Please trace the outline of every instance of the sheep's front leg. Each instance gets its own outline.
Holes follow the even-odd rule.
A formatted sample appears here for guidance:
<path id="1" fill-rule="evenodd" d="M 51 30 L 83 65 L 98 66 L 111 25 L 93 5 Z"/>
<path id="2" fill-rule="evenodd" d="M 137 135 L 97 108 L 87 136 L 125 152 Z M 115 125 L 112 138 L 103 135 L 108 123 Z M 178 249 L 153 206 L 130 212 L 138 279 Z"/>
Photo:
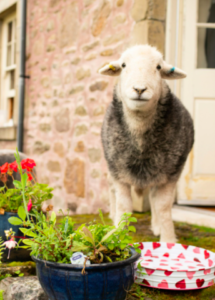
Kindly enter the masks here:
<path id="1" fill-rule="evenodd" d="M 168 183 L 164 185 L 160 186 L 158 186 L 155 192 L 153 199 L 154 205 L 154 209 L 156 210 L 156 214 L 159 218 L 160 230 L 160 241 L 163 242 L 175 242 L 176 240 L 173 221 L 172 220 L 171 209 L 172 211 L 172 205 L 174 201 L 175 195 L 176 186 L 176 182 L 172 183 Z"/>
<path id="2" fill-rule="evenodd" d="M 118 226 L 118 224 L 120 221 L 122 214 L 126 212 L 132 212 L 132 204 L 131 193 L 131 189 L 130 185 L 125 184 L 117 182 L 115 182 L 115 188 L 116 206 L 116 213 L 114 223 L 115 226 Z"/>

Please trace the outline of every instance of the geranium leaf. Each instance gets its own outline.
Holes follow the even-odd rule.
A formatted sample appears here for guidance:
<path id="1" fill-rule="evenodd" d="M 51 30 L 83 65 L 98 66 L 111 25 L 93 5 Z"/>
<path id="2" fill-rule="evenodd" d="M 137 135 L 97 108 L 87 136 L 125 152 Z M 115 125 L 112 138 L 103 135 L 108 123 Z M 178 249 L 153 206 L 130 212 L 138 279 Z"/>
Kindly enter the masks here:
<path id="1" fill-rule="evenodd" d="M 18 215 L 24 222 L 26 218 L 26 213 L 24 207 L 22 206 L 21 205 L 18 209 Z"/>
<path id="2" fill-rule="evenodd" d="M 128 227 L 129 231 L 134 232 L 136 232 L 136 228 L 134 226 L 130 226 Z"/>
<path id="3" fill-rule="evenodd" d="M 14 180 L 13 182 L 14 186 L 18 189 L 22 189 L 22 185 L 20 181 Z"/>
<path id="4" fill-rule="evenodd" d="M 16 217 L 10 217 L 8 220 L 10 224 L 15 225 L 20 225 L 24 222 L 22 220 Z"/>

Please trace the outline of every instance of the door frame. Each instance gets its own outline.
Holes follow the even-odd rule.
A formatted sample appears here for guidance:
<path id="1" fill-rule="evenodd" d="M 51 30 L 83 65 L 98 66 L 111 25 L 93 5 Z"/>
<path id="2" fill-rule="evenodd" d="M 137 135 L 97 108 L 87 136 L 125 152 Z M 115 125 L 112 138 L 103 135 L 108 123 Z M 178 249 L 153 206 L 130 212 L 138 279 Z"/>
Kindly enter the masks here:
<path id="1" fill-rule="evenodd" d="M 184 80 L 167 81 L 173 92 L 182 102 L 191 114 L 193 116 L 193 93 L 191 88 L 187 98 L 187 86 L 192 86 L 192 83 L 195 78 L 193 62 L 189 61 L 188 55 L 185 55 L 185 51 L 192 51 L 195 55 L 195 49 L 191 48 L 187 49 L 184 45 L 189 44 L 190 40 L 189 41 L 190 34 L 186 33 L 196 29 L 193 27 L 196 26 L 196 20 L 189 20 L 191 25 L 185 31 L 184 24 L 184 13 L 185 5 L 191 7 L 188 9 L 196 9 L 193 5 L 194 1 L 176 0 L 167 0 L 167 11 L 166 30 L 165 53 L 165 60 L 169 63 L 183 69 L 188 73 L 188 77 Z M 179 179 L 177 191 L 176 202 L 181 205 L 208 206 L 215 206 L 215 200 L 203 199 L 205 200 L 195 199 L 191 199 L 191 190 L 189 186 L 189 181 L 192 176 L 193 160 L 193 148 L 189 155 L 180 179 Z M 196 38 L 194 33 L 192 39 Z M 196 1 L 194 6 L 199 4 Z M 194 47 L 195 43 L 191 43 Z M 184 94 L 186 89 L 186 95 Z"/>

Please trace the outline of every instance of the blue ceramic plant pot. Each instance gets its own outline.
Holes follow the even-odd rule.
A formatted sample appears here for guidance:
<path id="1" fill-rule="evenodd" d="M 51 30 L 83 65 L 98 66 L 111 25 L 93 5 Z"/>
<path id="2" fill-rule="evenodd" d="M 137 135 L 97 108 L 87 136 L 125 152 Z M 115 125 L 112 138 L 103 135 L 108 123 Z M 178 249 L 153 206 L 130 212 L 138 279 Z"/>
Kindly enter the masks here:
<path id="1" fill-rule="evenodd" d="M 36 263 L 37 275 L 41 285 L 48 296 L 50 300 L 125 300 L 127 292 L 134 282 L 134 263 L 139 259 L 140 254 L 136 253 L 134 249 L 131 249 L 132 256 L 128 259 L 124 261 L 109 263 L 91 265 L 86 267 L 86 274 L 82 276 L 81 272 L 84 267 L 80 265 L 64 264 L 50 262 L 39 259 L 33 256 L 32 258 Z"/>
<path id="2" fill-rule="evenodd" d="M 19 229 L 20 226 L 16 226 L 9 223 L 8 220 L 11 217 L 18 217 L 18 215 L 17 213 L 9 212 L 5 212 L 4 215 L 0 215 L 0 235 L 4 241 L 7 241 L 4 230 L 9 230 L 11 227 L 14 232 L 15 232 L 15 236 L 23 236 L 23 234 Z M 6 262 L 4 263 L 15 261 L 27 261 L 31 260 L 30 253 L 30 251 L 26 249 L 19 248 L 17 249 L 13 249 L 10 251 L 10 255 L 9 259 L 7 258 L 8 254 L 8 249 L 5 249 L 3 253 L 3 255 L 2 262 Z"/>

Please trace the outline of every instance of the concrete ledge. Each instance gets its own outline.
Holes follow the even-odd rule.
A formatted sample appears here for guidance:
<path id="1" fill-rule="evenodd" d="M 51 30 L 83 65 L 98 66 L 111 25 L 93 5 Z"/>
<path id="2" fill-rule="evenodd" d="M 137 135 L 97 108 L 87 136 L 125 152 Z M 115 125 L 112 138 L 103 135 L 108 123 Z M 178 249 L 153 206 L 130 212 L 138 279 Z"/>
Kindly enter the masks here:
<path id="1" fill-rule="evenodd" d="M 9 140 L 16 140 L 17 132 L 17 128 L 16 126 L 12 126 L 10 127 L 0 127 L 0 140 L 8 141 Z"/>
<path id="2" fill-rule="evenodd" d="M 17 0 L 3 0 L 1 1 L 0 2 L 0 13 L 4 12 L 5 10 L 9 8 L 13 5 L 17 3 Z"/>
<path id="3" fill-rule="evenodd" d="M 181 222 L 185 222 L 189 224 L 197 225 L 202 226 L 213 228 L 215 229 L 215 212 L 206 211 L 201 209 L 184 206 L 174 205 L 172 209 L 172 217 L 174 221 Z"/>

